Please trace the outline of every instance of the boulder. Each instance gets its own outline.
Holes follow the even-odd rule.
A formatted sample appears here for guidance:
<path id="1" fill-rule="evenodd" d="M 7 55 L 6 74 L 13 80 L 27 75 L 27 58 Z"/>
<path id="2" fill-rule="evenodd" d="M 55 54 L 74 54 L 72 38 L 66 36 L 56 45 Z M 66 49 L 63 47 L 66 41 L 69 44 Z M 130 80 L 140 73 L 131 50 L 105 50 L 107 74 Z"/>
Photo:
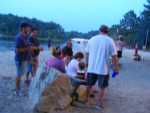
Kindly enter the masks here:
<path id="1" fill-rule="evenodd" d="M 57 71 L 52 70 L 54 71 L 51 74 L 52 68 L 46 75 L 44 78 L 42 78 L 42 81 L 38 82 L 36 82 L 41 84 L 44 89 L 42 91 L 39 98 L 37 103 L 34 106 L 34 112 L 39 113 L 51 113 L 49 112 L 53 113 L 56 110 L 63 110 L 69 107 L 72 100 L 72 97 L 71 99 L 70 95 L 72 91 L 72 86 L 70 80 L 67 76 L 68 75 L 65 75 Z M 52 80 L 50 84 L 46 83 L 46 86 L 43 87 L 43 84 L 40 82 L 44 81 L 43 82 L 50 77 L 47 76 L 51 76 L 55 75 L 55 79 Z M 45 74 L 41 75 L 39 76 L 44 76 Z M 41 87 L 40 85 L 39 90 Z M 35 94 L 31 95 L 34 96 L 34 95 Z M 39 86 L 37 85 L 36 85 L 35 86 Z M 49 80 L 51 80 L 50 78 Z M 37 88 L 39 87 L 35 87 Z M 41 77 L 40 78 L 41 80 Z"/>
<path id="2" fill-rule="evenodd" d="M 57 110 L 61 110 L 65 109 L 70 106 L 70 104 L 72 100 L 70 96 L 72 90 L 71 86 L 70 81 L 65 75 L 60 75 L 51 85 L 47 86 L 47 87 L 42 94 L 40 98 L 38 103 L 36 104 L 35 109 L 37 111 L 41 113 L 47 113 Z"/>

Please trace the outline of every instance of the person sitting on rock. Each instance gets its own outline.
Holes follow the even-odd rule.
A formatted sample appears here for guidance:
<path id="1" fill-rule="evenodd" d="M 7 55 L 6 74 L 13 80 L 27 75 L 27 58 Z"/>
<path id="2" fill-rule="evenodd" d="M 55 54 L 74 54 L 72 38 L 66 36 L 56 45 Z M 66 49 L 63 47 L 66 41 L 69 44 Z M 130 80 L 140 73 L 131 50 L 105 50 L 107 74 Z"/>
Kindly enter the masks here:
<path id="1" fill-rule="evenodd" d="M 72 84 L 74 88 L 72 94 L 71 93 L 72 98 L 78 94 L 76 93 L 78 88 L 79 88 L 80 85 L 86 85 L 86 80 L 85 80 L 79 77 L 81 77 L 81 76 L 77 74 L 81 74 L 81 70 L 82 70 L 82 72 L 85 67 L 81 61 L 84 57 L 83 53 L 81 52 L 77 52 L 72 60 L 71 60 L 66 69 L 66 72 L 71 81 Z M 76 99 L 74 100 L 77 100 L 77 97 L 79 96 L 75 97 Z"/>
<path id="2" fill-rule="evenodd" d="M 63 73 L 65 73 L 65 63 L 64 62 L 61 58 L 61 52 L 60 48 L 52 48 L 52 57 L 47 60 L 46 62 L 46 66 L 47 68 L 51 67 L 56 69 Z"/>

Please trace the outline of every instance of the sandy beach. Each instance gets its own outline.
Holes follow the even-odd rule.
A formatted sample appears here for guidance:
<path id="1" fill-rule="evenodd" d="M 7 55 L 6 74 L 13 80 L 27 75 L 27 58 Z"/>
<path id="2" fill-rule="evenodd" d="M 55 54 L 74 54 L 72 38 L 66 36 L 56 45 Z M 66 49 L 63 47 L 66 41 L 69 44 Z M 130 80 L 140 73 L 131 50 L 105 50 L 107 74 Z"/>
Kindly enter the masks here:
<path id="1" fill-rule="evenodd" d="M 150 76 L 149 72 L 150 68 L 150 60 L 146 58 L 147 59 L 140 62 L 133 61 L 129 54 L 125 53 L 123 59 L 121 60 L 122 66 L 120 74 L 117 78 L 111 78 L 110 83 L 110 85 L 108 91 L 108 98 L 106 101 L 106 108 L 104 109 L 95 109 L 76 107 L 72 107 L 70 111 L 59 111 L 59 113 L 112 113 L 149 113 L 150 111 L 150 99 L 149 94 L 150 96 L 149 84 Z M 16 97 L 16 96 L 12 94 L 15 88 L 15 76 L 16 74 L 14 58 L 14 52 L 9 50 L 7 51 L 0 52 L 0 59 L 1 57 L 0 64 L 0 113 L 32 113 L 32 110 L 30 106 L 30 101 L 28 97 L 26 95 L 22 97 Z M 45 62 L 45 61 L 50 55 L 49 51 L 44 51 L 40 56 L 40 65 Z M 26 87 L 22 81 L 22 86 L 24 90 Z"/>

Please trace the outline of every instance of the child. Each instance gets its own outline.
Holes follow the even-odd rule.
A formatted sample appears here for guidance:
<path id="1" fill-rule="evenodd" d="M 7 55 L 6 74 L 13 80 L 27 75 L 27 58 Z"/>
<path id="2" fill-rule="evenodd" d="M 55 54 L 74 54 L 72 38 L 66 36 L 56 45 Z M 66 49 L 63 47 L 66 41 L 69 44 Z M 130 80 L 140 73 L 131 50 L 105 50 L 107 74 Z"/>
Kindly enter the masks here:
<path id="1" fill-rule="evenodd" d="M 71 80 L 71 82 L 74 88 L 72 93 L 71 95 L 73 100 L 72 103 L 73 105 L 74 100 L 78 100 L 78 98 L 77 89 L 78 89 L 80 85 L 86 85 L 86 81 L 84 79 L 84 74 L 85 76 L 84 72 L 85 74 L 84 68 L 85 70 L 85 64 L 83 63 L 81 63 L 81 61 L 84 57 L 83 53 L 79 52 L 77 53 L 76 53 L 74 58 L 72 59 L 68 65 L 67 69 L 66 71 L 68 75 Z"/>
<path id="2" fill-rule="evenodd" d="M 77 73 L 79 69 L 79 64 L 80 62 L 84 57 L 83 53 L 79 52 L 77 53 L 76 53 L 74 58 L 70 61 L 66 69 L 66 71 L 69 77 L 73 78 L 77 76 Z"/>

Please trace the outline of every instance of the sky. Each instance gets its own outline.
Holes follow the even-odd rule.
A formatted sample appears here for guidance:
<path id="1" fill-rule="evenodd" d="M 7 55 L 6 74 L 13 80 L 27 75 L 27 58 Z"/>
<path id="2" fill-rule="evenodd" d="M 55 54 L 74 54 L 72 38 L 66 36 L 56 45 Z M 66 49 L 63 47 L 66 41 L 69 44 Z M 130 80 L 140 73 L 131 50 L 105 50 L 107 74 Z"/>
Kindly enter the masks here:
<path id="1" fill-rule="evenodd" d="M 138 16 L 144 9 L 143 4 L 147 3 L 146 2 L 146 0 L 0 0 L 0 13 L 5 14 L 11 13 L 19 16 L 23 16 L 31 18 L 36 18 L 46 22 L 53 21 L 61 25 L 65 30 L 66 31 L 71 31 L 75 30 L 81 32 L 87 32 L 91 30 L 96 30 L 101 26 L 99 25 L 105 24 L 109 26 L 119 23 L 124 14 L 130 10 L 134 10 Z"/>

